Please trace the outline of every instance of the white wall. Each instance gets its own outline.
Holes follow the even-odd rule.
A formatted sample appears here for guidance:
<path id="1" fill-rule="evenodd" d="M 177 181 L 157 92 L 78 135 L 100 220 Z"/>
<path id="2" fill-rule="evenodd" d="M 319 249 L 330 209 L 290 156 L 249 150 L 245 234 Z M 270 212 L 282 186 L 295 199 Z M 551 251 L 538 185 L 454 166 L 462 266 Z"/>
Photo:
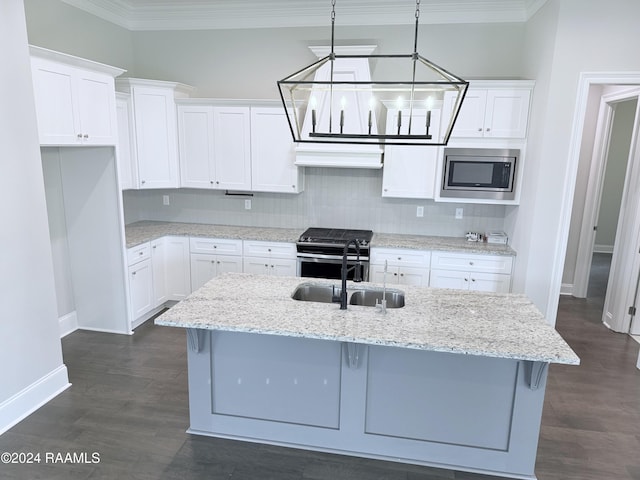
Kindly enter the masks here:
<path id="1" fill-rule="evenodd" d="M 57 312 L 51 249 L 47 224 L 47 216 L 33 93 L 23 4 L 21 0 L 3 0 L 0 4 L 0 56 L 5 74 L 0 75 L 0 141 L 4 149 L 0 159 L 0 168 L 4 174 L 0 176 L 0 243 L 3 253 L 0 257 L 0 300 L 2 306 L 2 318 L 0 322 L 0 363 L 3 367 L 0 376 L 0 433 L 68 386 L 67 372 L 63 362 L 58 330 Z"/>
<path id="2" fill-rule="evenodd" d="M 577 165 L 569 164 L 570 146 L 576 103 L 576 90 L 580 72 L 607 71 L 640 71 L 640 57 L 629 54 L 631 47 L 640 43 L 640 31 L 637 20 L 640 16 L 640 2 L 633 0 L 613 0 L 605 3 L 595 0 L 549 0 L 535 17 L 554 16 L 557 11 L 557 28 L 550 22 L 529 22 L 537 33 L 531 36 L 543 40 L 544 30 L 551 29 L 550 35 L 556 32 L 552 55 L 547 55 L 548 66 L 528 62 L 538 83 L 547 85 L 541 100 L 537 91 L 534 109 L 542 101 L 546 103 L 546 110 L 536 110 L 528 143 L 535 151 L 528 150 L 529 158 L 537 167 L 537 173 L 526 178 L 529 184 L 523 193 L 523 206 L 515 222 L 518 233 L 518 243 L 524 245 L 528 241 L 528 248 L 519 249 L 518 268 L 526 271 L 524 291 L 543 312 L 551 323 L 555 321 L 567 240 Z M 539 51 L 539 47 L 528 41 L 525 56 Z"/>

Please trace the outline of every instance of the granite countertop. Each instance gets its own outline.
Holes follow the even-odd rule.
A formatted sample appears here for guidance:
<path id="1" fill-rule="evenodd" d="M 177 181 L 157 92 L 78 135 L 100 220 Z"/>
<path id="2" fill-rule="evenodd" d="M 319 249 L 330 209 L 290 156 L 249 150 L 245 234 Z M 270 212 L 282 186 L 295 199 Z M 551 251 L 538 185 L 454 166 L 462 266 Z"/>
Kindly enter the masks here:
<path id="1" fill-rule="evenodd" d="M 340 310 L 338 304 L 303 302 L 292 299 L 291 294 L 300 283 L 307 282 L 340 285 L 336 280 L 306 279 L 294 277 L 274 277 L 248 274 L 229 273 L 216 277 L 156 319 L 155 324 L 175 327 L 257 333 L 311 338 L 493 357 L 567 364 L 579 364 L 579 358 L 530 301 L 524 295 L 472 292 L 402 285 L 406 303 L 403 308 L 389 309 L 385 315 L 372 307 L 349 306 L 347 310 Z M 348 286 L 365 287 L 376 284 L 361 283 L 356 285 L 349 282 Z"/>
<path id="2" fill-rule="evenodd" d="M 183 236 L 194 236 L 248 240 L 295 243 L 305 229 L 237 226 L 189 223 L 150 221 L 139 221 L 125 226 L 126 239 L 126 247 L 130 248 L 140 244 L 166 235 Z M 401 248 L 421 250 L 432 250 L 490 254 L 515 256 L 516 252 L 507 245 L 500 245 L 477 242 L 469 242 L 463 237 L 430 236 L 380 233 L 375 233 L 371 243 L 373 247 Z"/>

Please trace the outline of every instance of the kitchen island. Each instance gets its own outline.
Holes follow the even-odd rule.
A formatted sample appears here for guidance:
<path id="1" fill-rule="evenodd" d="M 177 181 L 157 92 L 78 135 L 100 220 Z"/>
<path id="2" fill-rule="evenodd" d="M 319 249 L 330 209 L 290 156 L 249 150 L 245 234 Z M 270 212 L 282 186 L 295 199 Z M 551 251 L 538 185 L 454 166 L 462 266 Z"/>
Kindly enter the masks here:
<path id="1" fill-rule="evenodd" d="M 337 304 L 293 300 L 292 293 L 306 278 L 227 274 L 217 277 L 155 320 L 160 325 L 187 328 L 191 433 L 207 435 L 529 479 L 533 479 L 538 436 L 549 363 L 579 364 L 577 356 L 524 295 L 467 292 L 403 286 L 406 306 L 382 312 L 373 307 L 353 305 L 342 311 Z M 337 281 L 313 279 L 312 284 L 335 285 Z M 372 288 L 380 285 L 348 284 L 352 288 Z"/>

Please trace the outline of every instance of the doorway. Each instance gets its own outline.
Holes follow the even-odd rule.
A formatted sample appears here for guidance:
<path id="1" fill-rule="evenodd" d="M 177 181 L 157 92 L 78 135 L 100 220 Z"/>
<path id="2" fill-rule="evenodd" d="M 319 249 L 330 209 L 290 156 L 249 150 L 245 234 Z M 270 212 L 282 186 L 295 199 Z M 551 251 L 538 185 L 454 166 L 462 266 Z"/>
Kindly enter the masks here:
<path id="1" fill-rule="evenodd" d="M 637 185 L 640 162 L 637 158 L 638 126 L 638 98 L 640 90 L 636 87 L 609 85 L 598 85 L 591 88 L 599 88 L 601 92 L 590 167 L 586 168 L 589 172 L 575 270 L 573 295 L 602 305 L 603 313 L 602 321 L 612 330 L 626 333 L 630 332 L 632 313 L 628 307 L 635 304 L 640 263 L 635 260 L 637 237 L 634 232 L 640 229 L 637 204 L 640 200 L 640 196 L 634 189 Z"/>

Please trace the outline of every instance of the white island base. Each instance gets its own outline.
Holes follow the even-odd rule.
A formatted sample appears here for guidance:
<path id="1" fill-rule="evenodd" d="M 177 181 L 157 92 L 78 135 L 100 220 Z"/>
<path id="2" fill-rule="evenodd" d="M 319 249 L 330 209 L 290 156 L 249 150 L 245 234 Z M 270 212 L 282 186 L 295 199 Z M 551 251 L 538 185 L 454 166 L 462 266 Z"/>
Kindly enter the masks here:
<path id="1" fill-rule="evenodd" d="M 548 363 L 533 361 L 438 352 L 415 349 L 286 336 L 187 328 L 190 410 L 190 433 L 373 458 L 524 479 L 535 479 L 534 469 Z"/>

